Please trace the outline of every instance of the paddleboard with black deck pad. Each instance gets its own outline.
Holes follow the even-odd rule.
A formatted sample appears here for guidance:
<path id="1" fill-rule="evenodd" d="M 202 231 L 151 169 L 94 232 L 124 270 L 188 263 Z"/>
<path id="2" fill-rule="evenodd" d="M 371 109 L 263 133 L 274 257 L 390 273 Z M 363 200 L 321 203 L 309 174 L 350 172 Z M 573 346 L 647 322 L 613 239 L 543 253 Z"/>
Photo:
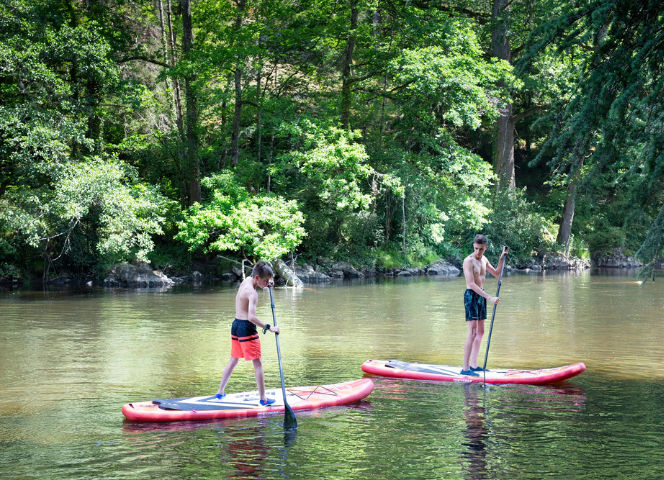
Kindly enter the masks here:
<path id="1" fill-rule="evenodd" d="M 560 382 L 581 374 L 586 368 L 583 362 L 560 367 L 537 369 L 490 369 L 485 376 L 484 372 L 476 372 L 479 376 L 460 375 L 461 367 L 442 365 L 425 364 L 395 360 L 386 361 L 382 360 L 367 360 L 362 366 L 362 370 L 367 373 L 380 376 L 409 379 L 429 380 L 468 383 L 511 384 L 520 384 L 539 385 Z"/>
<path id="2" fill-rule="evenodd" d="M 275 399 L 275 403 L 268 406 L 259 405 L 260 398 L 257 391 L 228 394 L 222 399 L 217 399 L 213 396 L 166 399 L 155 399 L 151 401 L 128 403 L 122 407 L 122 412 L 128 420 L 139 422 L 164 422 L 215 419 L 252 416 L 285 412 L 282 389 L 266 390 L 267 397 Z M 363 378 L 358 380 L 328 385 L 286 388 L 287 403 L 294 410 L 305 410 L 353 403 L 368 397 L 374 386 L 371 379 Z"/>

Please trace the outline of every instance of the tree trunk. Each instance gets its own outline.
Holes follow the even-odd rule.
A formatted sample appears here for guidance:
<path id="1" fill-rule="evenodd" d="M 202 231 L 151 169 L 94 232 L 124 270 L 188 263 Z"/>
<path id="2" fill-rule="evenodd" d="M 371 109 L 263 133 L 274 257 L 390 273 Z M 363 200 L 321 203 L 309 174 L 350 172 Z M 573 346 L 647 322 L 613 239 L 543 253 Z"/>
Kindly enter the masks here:
<path id="1" fill-rule="evenodd" d="M 267 188 L 267 192 L 269 195 L 271 188 L 271 174 L 270 172 L 272 163 L 272 159 L 274 147 L 275 134 L 274 129 L 274 127 L 271 134 L 270 149 L 268 163 L 268 169 Z"/>
<path id="2" fill-rule="evenodd" d="M 575 207 L 575 201 L 576 189 L 580 176 L 581 169 L 583 165 L 583 160 L 576 171 L 572 174 L 570 182 L 568 186 L 568 193 L 564 204 L 561 223 L 556 241 L 559 245 L 565 245 L 565 256 L 569 256 L 570 239 Z"/>
<path id="3" fill-rule="evenodd" d="M 383 144 L 383 139 L 385 124 L 385 115 L 386 97 L 388 78 L 387 72 L 385 72 L 383 80 L 382 100 L 380 120 L 379 139 L 379 147 L 382 148 Z M 393 41 L 393 36 L 390 37 L 390 43 L 388 49 L 388 55 L 392 54 L 391 53 L 391 49 Z"/>
<path id="4" fill-rule="evenodd" d="M 239 158 L 239 146 L 240 124 L 242 108 L 242 68 L 241 61 L 238 57 L 235 72 L 235 111 L 233 123 L 233 128 L 231 154 L 231 160 L 233 165 L 237 165 Z M 235 24 L 235 28 L 238 33 L 242 26 L 242 14 L 246 1 L 247 0 L 236 0 L 237 10 L 237 15 Z"/>
<path id="5" fill-rule="evenodd" d="M 402 217 L 403 227 L 402 232 L 403 230 L 402 239 L 402 251 L 405 252 L 406 248 L 406 224 L 405 203 L 405 189 L 404 191 L 404 195 L 402 198 Z"/>
<path id="6" fill-rule="evenodd" d="M 389 193 L 387 193 L 385 201 L 385 246 L 388 247 L 390 239 L 391 223 L 391 219 L 390 198 Z"/>
<path id="7" fill-rule="evenodd" d="M 88 78 L 86 84 L 85 102 L 90 112 L 88 116 L 88 129 L 86 135 L 87 138 L 93 140 L 94 144 L 92 153 L 100 154 L 102 150 L 102 118 L 99 113 L 98 109 L 101 102 L 101 98 L 102 84 L 96 79 L 92 78 Z M 97 5 L 97 0 L 88 0 L 86 9 L 88 14 L 91 18 L 95 18 L 95 12 Z"/>
<path id="8" fill-rule="evenodd" d="M 498 187 L 500 191 L 510 188 L 512 189 L 516 187 L 515 180 L 514 153 L 514 123 L 512 113 L 512 105 L 508 104 L 503 108 L 499 108 L 500 116 L 496 122 L 496 137 L 494 169 L 498 177 Z"/>
<path id="9" fill-rule="evenodd" d="M 180 139 L 184 139 L 184 128 L 183 113 L 181 95 L 179 80 L 176 78 L 172 78 L 175 102 L 175 110 L 176 124 L 180 135 Z M 172 61 L 175 61 L 175 37 L 172 22 L 172 13 L 171 0 L 168 0 L 167 16 L 169 32 L 171 56 Z"/>
<path id="10" fill-rule="evenodd" d="M 261 121 L 261 79 L 262 67 L 259 67 L 257 78 L 257 98 L 256 102 L 258 106 L 257 109 L 257 160 L 259 164 L 261 160 L 261 144 L 262 140 Z"/>
<path id="11" fill-rule="evenodd" d="M 275 136 L 276 125 L 273 124 L 271 134 L 270 148 L 268 160 L 268 167 L 267 190 L 268 195 L 271 189 L 271 175 L 270 173 L 272 162 L 274 148 Z M 273 91 L 277 93 L 277 99 L 279 94 L 278 95 L 277 89 L 279 76 L 278 69 L 275 69 L 274 78 Z"/>
<path id="12" fill-rule="evenodd" d="M 508 104 L 503 107 L 499 108 L 499 117 L 496 122 L 495 129 L 494 170 L 498 176 L 498 187 L 500 191 L 510 188 L 515 188 L 514 151 L 514 121 L 512 110 L 511 99 Z M 511 47 L 508 35 L 509 27 L 509 0 L 494 0 L 492 8 L 492 19 L 493 23 L 492 38 L 492 52 L 494 57 L 502 60 L 511 61 Z M 501 81 L 498 86 L 504 86 Z"/>
<path id="13" fill-rule="evenodd" d="M 275 272 L 286 281 L 286 285 L 291 286 L 298 288 L 303 287 L 303 283 L 291 268 L 288 267 L 286 263 L 282 260 L 278 258 L 272 261 L 272 265 Z"/>
<path id="14" fill-rule="evenodd" d="M 347 129 L 349 126 L 349 121 L 351 105 L 351 68 L 354 48 L 356 41 L 356 33 L 358 17 L 358 0 L 351 0 L 351 16 L 350 33 L 348 38 L 343 62 L 342 77 L 341 108 L 341 112 L 340 119 L 342 128 Z"/>
<path id="15" fill-rule="evenodd" d="M 87 103 L 92 112 L 88 117 L 88 129 L 86 135 L 86 137 L 94 141 L 93 153 L 101 153 L 102 149 L 102 119 L 97 110 L 99 106 L 101 98 L 101 85 L 97 80 L 91 79 L 86 82 L 87 98 Z"/>
<path id="16" fill-rule="evenodd" d="M 197 122 L 197 103 L 192 84 L 195 80 L 195 76 L 185 77 L 186 113 L 186 118 L 187 156 L 189 167 L 189 206 L 201 201 L 200 170 L 200 165 L 198 153 Z M 191 13 L 191 0 L 181 0 L 181 6 L 183 26 L 183 50 L 185 54 L 189 54 L 193 47 L 193 29 Z"/>
<path id="17" fill-rule="evenodd" d="M 162 0 L 158 0 L 158 6 L 160 23 L 162 44 L 162 52 L 163 60 L 166 65 L 171 65 L 168 53 L 168 43 L 166 35 L 164 16 L 164 8 Z M 177 120 L 177 112 L 175 108 L 174 98 L 167 94 L 169 109 L 171 113 L 170 121 Z M 164 84 L 167 91 L 170 82 L 172 87 L 173 92 L 175 92 L 174 80 L 166 78 Z"/>
<path id="18" fill-rule="evenodd" d="M 233 122 L 232 144 L 231 153 L 232 164 L 235 165 L 239 162 L 239 145 L 240 125 L 242 106 L 242 88 L 241 84 L 242 80 L 242 68 L 237 64 L 235 72 L 235 110 Z"/>
<path id="19" fill-rule="evenodd" d="M 224 138 L 226 133 L 227 119 L 226 113 L 227 105 L 227 94 L 231 87 L 231 80 L 229 76 L 224 92 L 221 108 L 221 124 L 222 128 L 221 131 L 224 132 Z M 224 139 L 224 149 L 219 162 L 219 169 L 223 169 L 226 167 L 229 147 L 225 137 Z"/>

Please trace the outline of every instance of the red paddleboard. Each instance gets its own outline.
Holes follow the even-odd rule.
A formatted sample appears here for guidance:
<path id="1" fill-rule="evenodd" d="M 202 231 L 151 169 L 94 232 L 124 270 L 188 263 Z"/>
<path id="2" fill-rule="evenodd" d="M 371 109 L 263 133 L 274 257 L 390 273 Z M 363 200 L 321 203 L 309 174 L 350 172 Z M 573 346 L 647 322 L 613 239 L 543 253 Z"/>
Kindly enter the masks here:
<path id="1" fill-rule="evenodd" d="M 486 373 L 486 380 L 483 372 L 477 372 L 479 376 L 460 375 L 461 367 L 454 367 L 443 365 L 434 365 L 404 362 L 396 360 L 387 361 L 369 360 L 362 365 L 362 370 L 367 373 L 382 376 L 412 379 L 445 381 L 467 383 L 510 384 L 523 384 L 538 385 L 559 382 L 581 374 L 586 368 L 583 363 L 551 368 L 532 370 L 506 369 L 490 369 Z"/>
<path id="2" fill-rule="evenodd" d="M 211 396 L 171 399 L 158 399 L 151 401 L 125 404 L 121 411 L 128 420 L 140 422 L 162 422 L 215 419 L 264 415 L 285 411 L 281 388 L 266 391 L 267 397 L 277 400 L 269 406 L 260 406 L 258 391 L 228 394 L 222 399 L 218 400 Z M 330 385 L 286 388 L 287 404 L 294 410 L 304 410 L 352 403 L 363 399 L 370 394 L 374 386 L 370 379 L 363 379 Z"/>

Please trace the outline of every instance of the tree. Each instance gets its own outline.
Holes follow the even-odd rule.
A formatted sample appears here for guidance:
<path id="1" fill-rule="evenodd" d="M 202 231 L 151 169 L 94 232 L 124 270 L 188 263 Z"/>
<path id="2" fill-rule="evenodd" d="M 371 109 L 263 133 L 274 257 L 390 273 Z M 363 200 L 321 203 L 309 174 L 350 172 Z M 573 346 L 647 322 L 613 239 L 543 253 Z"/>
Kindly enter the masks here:
<path id="1" fill-rule="evenodd" d="M 57 180 L 52 187 L 10 189 L 0 200 L 2 206 L 0 220 L 4 226 L 12 232 L 12 241 L 20 240 L 37 249 L 44 258 L 44 282 L 49 280 L 58 260 L 70 267 L 110 264 L 116 261 L 137 258 L 145 261 L 154 244 L 151 235 L 162 233 L 163 213 L 167 202 L 154 187 L 137 181 L 131 168 L 121 162 L 111 159 L 94 158 L 84 162 L 65 164 L 57 167 Z"/>
<path id="2" fill-rule="evenodd" d="M 662 251 L 661 211 L 664 207 L 662 196 L 663 144 L 659 133 L 662 123 L 662 102 L 664 42 L 664 9 L 659 1 L 598 0 L 560 6 L 552 11 L 552 19 L 533 32 L 528 60 L 533 59 L 552 44 L 561 52 L 576 47 L 588 50 L 588 57 L 579 69 L 578 82 L 571 98 L 556 114 L 554 127 L 547 146 L 555 151 L 550 164 L 555 171 L 568 170 L 574 184 L 576 172 L 581 172 L 584 184 L 590 186 L 599 173 L 609 172 L 615 187 L 628 180 L 632 185 L 633 208 L 651 213 L 652 224 L 639 252 L 647 267 L 644 272 L 653 274 L 652 266 Z"/>
<path id="3" fill-rule="evenodd" d="M 199 148 L 197 131 L 198 117 L 197 98 L 193 89 L 193 84 L 195 81 L 195 75 L 191 73 L 185 77 L 186 114 L 187 154 L 189 165 L 189 205 L 200 201 L 201 197 L 200 186 L 200 170 L 198 148 Z M 190 0 L 181 0 L 180 5 L 182 14 L 183 36 L 183 52 L 187 55 L 191 56 L 194 46 L 194 38 Z"/>

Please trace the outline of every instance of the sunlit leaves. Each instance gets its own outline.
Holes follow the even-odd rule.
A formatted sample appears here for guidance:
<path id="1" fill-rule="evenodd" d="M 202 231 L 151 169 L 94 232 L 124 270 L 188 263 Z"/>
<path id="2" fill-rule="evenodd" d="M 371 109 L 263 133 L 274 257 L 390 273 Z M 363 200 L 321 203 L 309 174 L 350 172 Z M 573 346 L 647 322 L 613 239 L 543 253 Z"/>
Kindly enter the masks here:
<path id="1" fill-rule="evenodd" d="M 175 237 L 187 244 L 192 251 L 201 248 L 207 251 L 226 252 L 224 251 L 238 252 L 245 256 L 257 259 L 272 260 L 291 251 L 300 244 L 305 235 L 303 224 L 304 218 L 295 201 L 267 195 L 251 195 L 236 182 L 232 173 L 226 172 L 203 180 L 203 185 L 211 191 L 210 200 L 200 204 L 195 204 L 186 211 L 184 220 L 179 223 L 180 233 Z"/>
<path id="2" fill-rule="evenodd" d="M 480 126 L 482 117 L 494 118 L 497 114 L 497 103 L 500 98 L 506 98 L 508 90 L 502 90 L 497 87 L 499 80 L 512 87 L 519 85 L 513 76 L 508 62 L 496 60 L 488 61 L 484 59 L 475 35 L 469 22 L 452 19 L 448 19 L 448 30 L 439 45 L 405 49 L 400 54 L 389 66 L 389 70 L 399 88 L 397 99 L 407 104 L 421 120 L 433 126 L 450 123 L 458 127 L 468 126 L 475 130 Z"/>
<path id="3" fill-rule="evenodd" d="M 303 130 L 305 149 L 301 151 L 293 151 L 287 156 L 299 169 L 301 173 L 314 183 L 314 187 L 321 199 L 331 204 L 338 210 L 367 209 L 372 197 L 362 187 L 362 182 L 372 174 L 373 170 L 368 164 L 369 157 L 363 145 L 353 142 L 356 133 L 347 132 L 334 127 L 327 129 L 317 128 L 310 122 L 307 128 Z"/>

